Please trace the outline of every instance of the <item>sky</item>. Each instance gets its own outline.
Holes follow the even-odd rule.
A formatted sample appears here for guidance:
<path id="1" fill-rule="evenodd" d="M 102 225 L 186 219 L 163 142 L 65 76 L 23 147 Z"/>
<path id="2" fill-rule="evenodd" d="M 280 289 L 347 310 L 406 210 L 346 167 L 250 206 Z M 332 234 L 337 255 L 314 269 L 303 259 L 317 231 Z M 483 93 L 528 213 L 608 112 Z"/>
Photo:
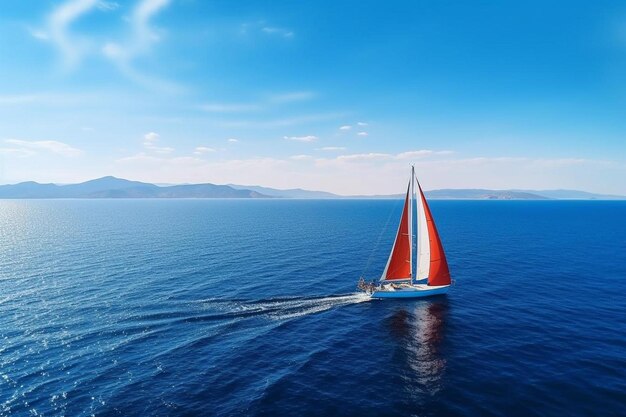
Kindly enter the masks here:
<path id="1" fill-rule="evenodd" d="M 387 194 L 403 192 L 412 163 L 424 188 L 571 189 L 626 195 L 626 3 L 615 1 L 488 1 L 182 0 L 8 0 L 0 2 L 0 185 L 25 181 L 72 183 L 109 175 L 160 184 L 211 182 L 331 191 L 340 194 Z"/>

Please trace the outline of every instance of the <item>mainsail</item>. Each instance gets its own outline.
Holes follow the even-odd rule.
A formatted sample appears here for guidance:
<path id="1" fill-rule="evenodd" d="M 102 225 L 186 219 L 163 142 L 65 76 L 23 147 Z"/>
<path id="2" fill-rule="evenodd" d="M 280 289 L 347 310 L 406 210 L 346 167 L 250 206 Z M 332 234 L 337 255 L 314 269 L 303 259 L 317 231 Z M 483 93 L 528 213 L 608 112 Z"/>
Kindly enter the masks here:
<path id="1" fill-rule="evenodd" d="M 410 280 L 412 276 L 412 258 L 411 249 L 412 245 L 411 220 L 412 215 L 411 204 L 411 182 L 409 182 L 400 223 L 392 250 L 383 273 L 381 277 L 381 281 L 387 281 Z"/>

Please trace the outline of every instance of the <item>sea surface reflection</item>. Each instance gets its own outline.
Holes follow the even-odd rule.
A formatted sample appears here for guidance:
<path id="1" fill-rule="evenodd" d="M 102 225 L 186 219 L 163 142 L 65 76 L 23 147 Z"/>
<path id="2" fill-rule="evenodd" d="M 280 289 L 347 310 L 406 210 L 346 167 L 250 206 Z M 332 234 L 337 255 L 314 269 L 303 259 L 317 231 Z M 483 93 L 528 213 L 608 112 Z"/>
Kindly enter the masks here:
<path id="1" fill-rule="evenodd" d="M 413 306 L 403 306 L 393 313 L 389 319 L 389 329 L 393 338 L 398 341 L 397 349 L 405 365 L 402 375 L 406 394 L 414 400 L 419 400 L 437 394 L 442 388 L 446 365 L 446 360 L 441 348 L 445 340 L 446 318 L 449 312 L 449 305 L 446 297 L 434 300 L 420 301 Z"/>

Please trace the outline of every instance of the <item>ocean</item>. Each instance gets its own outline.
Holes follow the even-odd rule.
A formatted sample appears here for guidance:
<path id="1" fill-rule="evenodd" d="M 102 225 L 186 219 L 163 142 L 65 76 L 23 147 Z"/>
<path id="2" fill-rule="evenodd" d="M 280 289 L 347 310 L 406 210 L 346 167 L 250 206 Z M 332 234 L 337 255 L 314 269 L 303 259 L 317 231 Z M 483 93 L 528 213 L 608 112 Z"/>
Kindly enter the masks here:
<path id="1" fill-rule="evenodd" d="M 397 226 L 402 202 L 386 200 L 1 200 L 0 211 L 0 416 L 622 416 L 626 414 L 626 201 L 431 201 L 431 207 L 444 245 L 454 283 L 448 295 L 419 300 L 369 300 L 354 289 L 360 275 L 376 279 L 384 267 Z"/>

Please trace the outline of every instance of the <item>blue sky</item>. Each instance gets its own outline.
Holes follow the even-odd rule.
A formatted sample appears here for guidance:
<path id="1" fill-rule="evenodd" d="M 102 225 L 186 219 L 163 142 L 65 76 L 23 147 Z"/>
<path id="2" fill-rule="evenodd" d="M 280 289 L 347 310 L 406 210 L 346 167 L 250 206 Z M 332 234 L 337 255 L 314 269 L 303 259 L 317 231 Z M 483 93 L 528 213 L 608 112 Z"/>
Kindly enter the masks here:
<path id="1" fill-rule="evenodd" d="M 626 5 L 620 2 L 540 2 L 354 1 L 68 0 L 64 1 L 14 0 L 0 4 L 0 184 L 30 180 L 67 183 L 108 175 L 160 183 L 201 182 L 255 184 L 284 188 L 299 187 L 349 194 L 399 193 L 413 162 L 425 188 L 571 188 L 606 193 L 626 194 Z"/>

